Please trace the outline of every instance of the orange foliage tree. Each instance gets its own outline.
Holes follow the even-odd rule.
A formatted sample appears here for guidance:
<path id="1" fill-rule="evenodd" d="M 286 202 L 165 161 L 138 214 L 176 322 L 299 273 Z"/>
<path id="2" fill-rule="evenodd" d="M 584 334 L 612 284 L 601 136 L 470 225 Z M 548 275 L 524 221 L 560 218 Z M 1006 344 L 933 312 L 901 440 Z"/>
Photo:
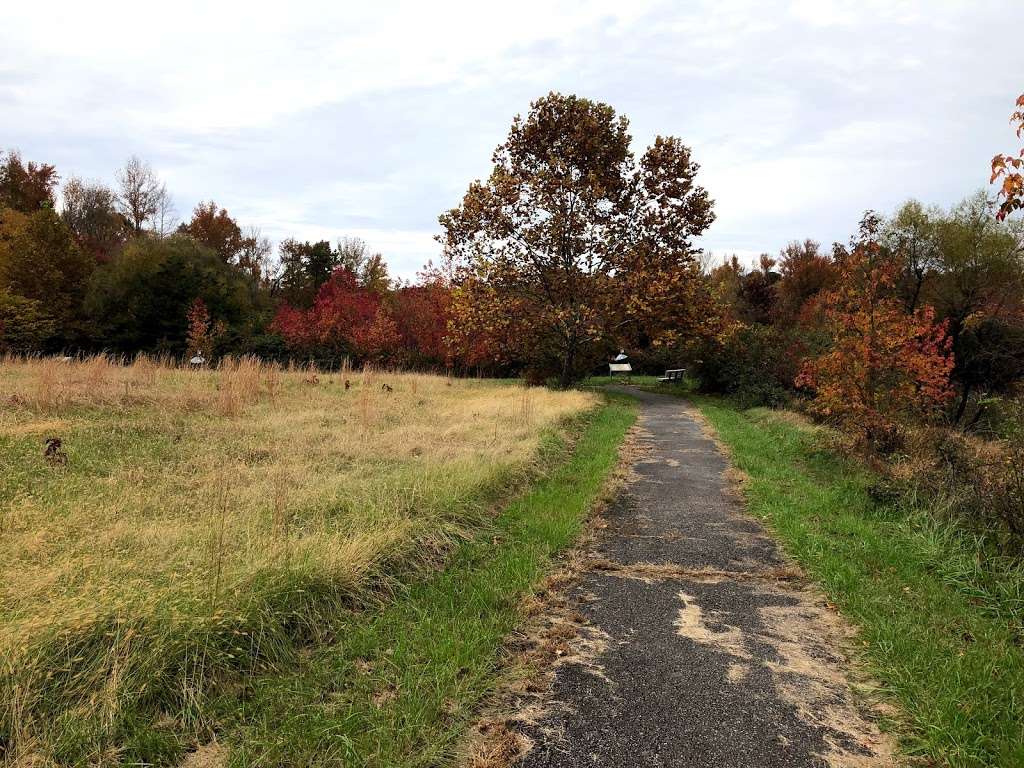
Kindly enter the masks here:
<path id="1" fill-rule="evenodd" d="M 991 165 L 992 169 L 991 184 L 1001 179 L 1000 189 L 998 194 L 1001 199 L 1000 206 L 997 212 L 997 219 L 1002 220 L 1015 210 L 1024 209 L 1024 152 L 1023 147 L 1016 156 L 1009 154 L 997 154 L 993 159 Z M 1017 110 L 1010 116 L 1011 123 L 1016 125 L 1016 134 L 1018 138 L 1024 137 L 1024 94 L 1020 94 L 1016 102 Z"/>
<path id="2" fill-rule="evenodd" d="M 837 287 L 825 296 L 824 326 L 832 342 L 827 352 L 804 362 L 795 384 L 813 392 L 812 409 L 822 416 L 834 420 L 875 447 L 890 446 L 900 419 L 909 415 L 928 416 L 952 397 L 949 377 L 953 364 L 945 323 L 936 323 L 932 307 L 922 307 L 908 314 L 895 292 L 899 272 L 897 263 L 878 241 L 879 218 L 870 212 L 862 220 L 859 237 L 849 252 L 841 253 Z"/>
<path id="3" fill-rule="evenodd" d="M 240 227 L 224 208 L 220 208 L 212 201 L 200 203 L 195 207 L 192 218 L 188 223 L 180 225 L 179 231 L 189 235 L 199 242 L 213 249 L 226 262 L 233 262 L 242 251 L 245 243 Z"/>
<path id="4" fill-rule="evenodd" d="M 187 326 L 187 352 L 189 359 L 197 355 L 208 361 L 212 358 L 215 346 L 220 338 L 225 334 L 226 328 L 222 321 L 213 322 L 206 305 L 202 298 L 197 297 L 190 306 L 186 314 Z"/>

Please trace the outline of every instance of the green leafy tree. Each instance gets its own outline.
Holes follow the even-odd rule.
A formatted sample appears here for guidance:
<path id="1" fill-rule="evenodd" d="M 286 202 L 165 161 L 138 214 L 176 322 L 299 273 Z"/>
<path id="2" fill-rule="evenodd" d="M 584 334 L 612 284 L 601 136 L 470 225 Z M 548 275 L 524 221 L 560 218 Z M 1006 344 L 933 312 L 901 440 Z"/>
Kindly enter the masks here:
<path id="1" fill-rule="evenodd" d="M 942 218 L 941 212 L 934 209 L 928 209 L 916 200 L 909 200 L 901 206 L 887 223 L 883 235 L 884 243 L 894 254 L 901 264 L 901 272 L 897 288 L 904 300 L 907 312 L 913 312 L 918 308 L 927 279 L 933 278 L 941 266 L 941 256 L 939 236 L 939 224 Z"/>
<path id="2" fill-rule="evenodd" d="M 43 309 L 41 302 L 12 294 L 0 288 L 0 352 L 27 353 L 37 352 L 46 348 L 48 340 L 56 334 L 57 325 L 53 318 L 49 317 Z"/>
<path id="3" fill-rule="evenodd" d="M 314 243 L 297 241 L 289 238 L 280 243 L 279 250 L 282 270 L 279 282 L 279 291 L 281 298 L 293 307 L 310 308 L 321 287 L 327 282 L 335 268 L 340 265 L 337 252 L 332 249 L 328 241 L 321 241 Z"/>
<path id="4" fill-rule="evenodd" d="M 106 347 L 125 352 L 144 351 L 163 351 L 184 355 L 187 346 L 188 312 L 196 298 L 200 298 L 212 316 L 224 321 L 226 326 L 224 343 L 236 347 L 259 330 L 245 276 L 232 266 L 224 263 L 218 254 L 187 236 L 174 235 L 163 239 L 147 237 L 134 238 L 111 262 L 97 269 L 86 300 L 86 307 L 98 330 L 98 342 Z"/>
<path id="5" fill-rule="evenodd" d="M 89 278 L 95 266 L 93 258 L 82 252 L 62 220 L 52 208 L 44 207 L 26 215 L 10 208 L 0 212 L 0 288 L 11 294 L 35 301 L 56 325 L 55 341 L 64 345 L 84 342 L 82 304 Z"/>
<path id="6" fill-rule="evenodd" d="M 979 311 L 991 316 L 998 316 L 1018 306 L 1024 290 L 1024 231 L 1020 223 L 999 222 L 994 218 L 991 205 L 982 191 L 965 200 L 937 223 L 938 260 L 935 269 L 937 274 L 928 296 L 941 318 L 949 318 L 953 334 L 972 315 Z"/>

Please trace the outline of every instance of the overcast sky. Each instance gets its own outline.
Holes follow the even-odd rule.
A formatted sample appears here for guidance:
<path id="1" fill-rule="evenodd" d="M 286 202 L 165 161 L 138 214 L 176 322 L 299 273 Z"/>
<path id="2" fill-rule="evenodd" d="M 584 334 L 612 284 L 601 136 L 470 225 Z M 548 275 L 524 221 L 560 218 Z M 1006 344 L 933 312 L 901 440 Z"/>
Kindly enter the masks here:
<path id="1" fill-rule="evenodd" d="M 63 178 L 76 175 L 112 183 L 115 171 L 131 153 L 148 160 L 166 181 L 183 218 L 199 200 L 213 199 L 245 225 L 258 225 L 270 238 L 331 239 L 356 234 L 384 253 L 394 273 L 407 277 L 436 255 L 437 214 L 458 203 L 469 181 L 488 174 L 491 151 L 505 138 L 512 117 L 551 89 L 605 101 L 629 118 L 638 155 L 656 134 L 677 135 L 692 147 L 719 217 L 701 244 L 714 254 L 776 252 L 790 239 L 847 240 L 866 207 L 887 211 L 909 196 L 947 207 L 987 183 L 990 157 L 1016 145 L 1007 120 L 1024 82 L 1020 43 L 1024 2 L 746 2 L 727 0 L 688 2 L 516 0 L 512 2 L 246 2 L 109 3 L 6 3 L 0 18 L 0 147 L 21 149 L 24 158 L 55 163 Z"/>

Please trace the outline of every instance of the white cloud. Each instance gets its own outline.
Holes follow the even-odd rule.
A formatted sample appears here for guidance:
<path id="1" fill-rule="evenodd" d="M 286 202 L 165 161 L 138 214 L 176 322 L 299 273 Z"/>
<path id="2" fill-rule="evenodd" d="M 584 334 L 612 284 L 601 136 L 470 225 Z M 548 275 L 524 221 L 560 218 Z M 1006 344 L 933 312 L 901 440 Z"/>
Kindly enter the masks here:
<path id="1" fill-rule="evenodd" d="M 62 173 L 109 179 L 130 153 L 139 153 L 164 174 L 183 214 L 209 197 L 274 238 L 363 234 L 405 276 L 436 253 L 436 215 L 456 203 L 469 180 L 487 174 L 490 152 L 530 100 L 554 88 L 605 100 L 630 117 L 639 150 L 657 133 L 680 135 L 692 146 L 719 215 L 703 243 L 716 252 L 771 253 L 795 237 L 845 241 L 866 206 L 884 209 L 911 195 L 946 206 L 985 182 L 988 158 L 1013 144 L 1005 119 L 1021 84 L 1017 51 L 992 41 L 992 31 L 1024 24 L 1024 7 L 1016 0 L 989 3 L 903 2 L 707 0 L 699 3 L 523 0 L 512 5 L 474 2 L 276 3 L 186 3 L 148 8 L 138 3 L 85 4 L 63 0 L 44 7 L 21 2 L 5 9 L 0 30 L 0 141 L 20 148 L 29 158 L 54 162 Z"/>

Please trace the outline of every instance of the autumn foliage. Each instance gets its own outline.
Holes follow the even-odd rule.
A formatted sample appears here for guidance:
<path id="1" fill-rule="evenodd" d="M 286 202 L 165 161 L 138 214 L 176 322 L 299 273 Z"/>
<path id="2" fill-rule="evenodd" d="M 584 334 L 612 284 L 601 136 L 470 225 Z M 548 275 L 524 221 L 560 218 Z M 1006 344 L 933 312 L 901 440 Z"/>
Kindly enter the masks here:
<path id="1" fill-rule="evenodd" d="M 353 363 L 370 362 L 399 365 L 444 363 L 447 356 L 446 346 L 448 295 L 446 287 L 437 283 L 400 287 L 390 294 L 360 282 L 356 275 L 345 267 L 338 267 L 320 288 L 310 309 L 302 309 L 283 303 L 270 326 L 273 331 L 280 334 L 294 352 L 318 357 L 349 358 Z"/>
<path id="2" fill-rule="evenodd" d="M 449 320 L 451 312 L 451 293 L 447 284 L 436 276 L 422 275 L 420 284 L 400 287 L 391 296 L 391 314 L 396 324 L 402 359 L 409 364 L 451 363 Z"/>
<path id="3" fill-rule="evenodd" d="M 1000 182 L 999 196 L 1001 200 L 997 218 L 1002 220 L 1015 210 L 1024 209 L 1024 151 L 1023 147 L 1016 156 L 1012 154 L 997 154 L 992 161 L 992 170 L 991 183 Z M 1020 94 L 1016 102 L 1016 111 L 1010 116 L 1011 123 L 1016 125 L 1016 134 L 1018 138 L 1024 137 L 1024 94 Z"/>
<path id="4" fill-rule="evenodd" d="M 563 387 L 591 371 L 617 346 L 670 344 L 696 333 L 705 318 L 706 296 L 691 241 L 713 222 L 712 200 L 695 179 L 699 166 L 692 160 L 689 148 L 676 138 L 658 137 L 637 163 L 630 149 L 628 122 L 608 105 L 553 92 L 533 103 L 528 116 L 515 118 L 506 141 L 495 150 L 490 178 L 470 184 L 461 205 L 439 217 L 445 231 L 442 240 L 455 282 L 452 310 L 453 344 L 466 359 L 512 364 L 536 380 L 555 375 Z"/>
<path id="5" fill-rule="evenodd" d="M 222 321 L 212 322 L 206 305 L 202 298 L 196 298 L 191 305 L 186 316 L 188 322 L 187 347 L 187 355 L 191 360 L 196 356 L 201 357 L 204 361 L 208 361 L 212 358 L 217 341 L 223 336 L 225 329 Z"/>
<path id="6" fill-rule="evenodd" d="M 859 239 L 840 262 L 838 286 L 825 295 L 824 325 L 832 341 L 827 351 L 804 362 L 795 383 L 813 393 L 812 408 L 817 414 L 837 421 L 862 435 L 869 444 L 883 448 L 890 445 L 901 416 L 928 416 L 953 397 L 949 377 L 953 364 L 945 323 L 936 323 L 933 308 L 925 307 L 908 314 L 894 292 L 899 272 L 897 263 L 878 243 L 878 219 L 869 213 L 862 223 Z"/>

